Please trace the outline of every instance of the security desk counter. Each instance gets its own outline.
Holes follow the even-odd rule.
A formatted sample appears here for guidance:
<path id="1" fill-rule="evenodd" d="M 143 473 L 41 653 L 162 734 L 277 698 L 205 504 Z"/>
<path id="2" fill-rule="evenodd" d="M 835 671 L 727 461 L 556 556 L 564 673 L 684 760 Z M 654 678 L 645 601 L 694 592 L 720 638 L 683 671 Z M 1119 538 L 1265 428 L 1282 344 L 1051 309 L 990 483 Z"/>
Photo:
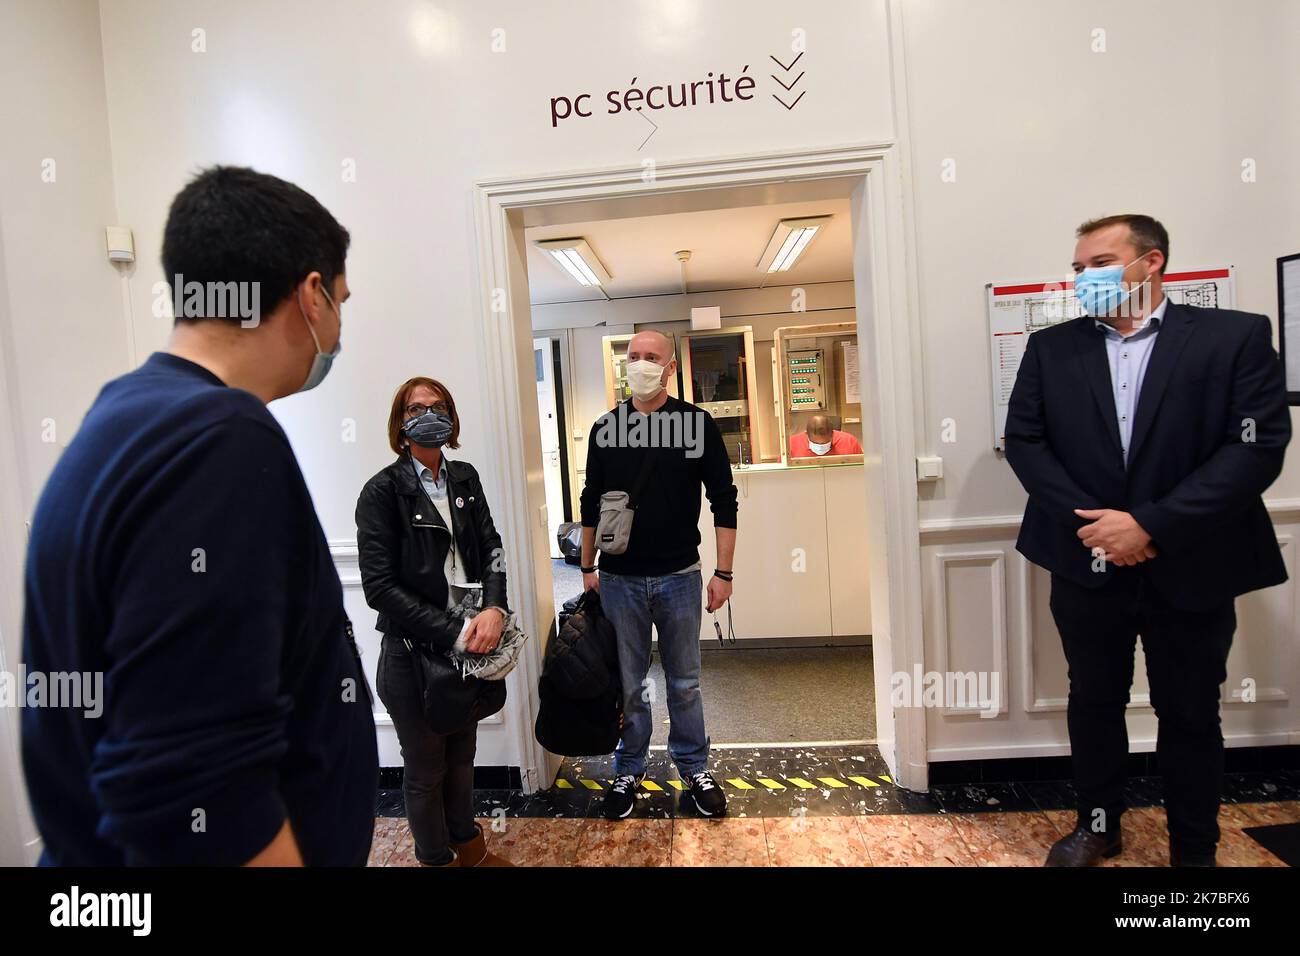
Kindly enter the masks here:
<path id="1" fill-rule="evenodd" d="M 870 635 L 870 603 L 866 554 L 866 494 L 861 456 L 845 456 L 854 460 L 803 465 L 761 464 L 732 469 L 738 493 L 737 542 L 732 613 L 737 640 L 761 640 L 765 643 L 859 643 Z M 701 567 L 706 583 L 716 563 L 716 544 L 711 513 L 706 499 L 701 510 Z M 704 612 L 700 637 L 717 645 L 712 615 Z M 726 634 L 726 607 L 717 616 Z"/>

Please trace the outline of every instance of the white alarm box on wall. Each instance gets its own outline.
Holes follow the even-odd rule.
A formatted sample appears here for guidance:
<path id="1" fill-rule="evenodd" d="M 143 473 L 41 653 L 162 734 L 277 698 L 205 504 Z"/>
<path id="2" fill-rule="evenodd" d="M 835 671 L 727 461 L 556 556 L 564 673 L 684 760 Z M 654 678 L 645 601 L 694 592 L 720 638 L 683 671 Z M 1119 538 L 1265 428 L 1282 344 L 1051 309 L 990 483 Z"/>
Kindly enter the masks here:
<path id="1" fill-rule="evenodd" d="M 720 307 L 699 307 L 691 309 L 691 330 L 721 329 Z"/>

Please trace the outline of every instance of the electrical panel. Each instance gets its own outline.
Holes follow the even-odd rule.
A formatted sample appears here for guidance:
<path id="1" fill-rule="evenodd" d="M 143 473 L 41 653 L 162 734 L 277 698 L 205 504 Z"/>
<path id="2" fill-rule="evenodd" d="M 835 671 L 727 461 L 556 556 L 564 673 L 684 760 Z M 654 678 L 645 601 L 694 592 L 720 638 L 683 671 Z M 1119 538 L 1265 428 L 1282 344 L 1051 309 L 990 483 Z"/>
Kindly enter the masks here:
<path id="1" fill-rule="evenodd" d="M 823 348 L 809 349 L 792 349 L 787 351 L 787 392 L 790 411 L 822 410 L 826 409 L 824 364 L 825 354 Z"/>

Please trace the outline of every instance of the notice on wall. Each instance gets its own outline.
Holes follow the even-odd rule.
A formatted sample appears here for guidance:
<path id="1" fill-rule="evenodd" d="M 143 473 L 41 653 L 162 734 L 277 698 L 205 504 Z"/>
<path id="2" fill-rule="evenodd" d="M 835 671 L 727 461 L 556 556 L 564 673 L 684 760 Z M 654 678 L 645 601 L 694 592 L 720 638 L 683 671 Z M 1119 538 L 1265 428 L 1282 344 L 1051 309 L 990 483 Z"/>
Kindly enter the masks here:
<path id="1" fill-rule="evenodd" d="M 1278 265 L 1280 349 L 1290 404 L 1300 404 L 1300 254 L 1279 258 Z"/>
<path id="2" fill-rule="evenodd" d="M 1043 282 L 1000 282 L 986 284 L 990 345 L 994 448 L 1003 450 L 1007 408 L 1029 335 L 1049 326 L 1073 320 L 1082 314 L 1069 279 Z M 1171 302 L 1209 308 L 1235 308 L 1233 266 L 1166 273 L 1162 289 Z"/>
<path id="3" fill-rule="evenodd" d="M 850 404 L 861 403 L 858 350 L 856 343 L 849 341 L 842 341 L 841 345 L 843 350 L 845 366 L 845 403 Z"/>

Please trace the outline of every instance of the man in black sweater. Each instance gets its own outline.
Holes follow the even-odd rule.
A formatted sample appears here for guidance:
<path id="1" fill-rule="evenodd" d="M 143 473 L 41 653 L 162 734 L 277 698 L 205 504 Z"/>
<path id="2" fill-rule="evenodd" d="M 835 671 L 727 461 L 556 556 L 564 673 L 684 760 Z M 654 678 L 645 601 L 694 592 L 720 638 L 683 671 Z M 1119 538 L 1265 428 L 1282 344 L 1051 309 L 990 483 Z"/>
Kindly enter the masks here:
<path id="1" fill-rule="evenodd" d="M 63 707 L 27 707 L 23 713 L 23 759 L 34 816 L 44 841 L 43 864 L 82 866 L 208 864 L 365 865 L 371 841 L 378 767 L 371 701 L 344 611 L 340 582 L 291 445 L 265 403 L 318 385 L 338 348 L 348 234 L 314 198 L 290 183 L 248 169 L 217 167 L 201 173 L 173 200 L 161 254 L 177 317 L 167 349 L 104 387 L 48 480 L 34 514 L 26 572 L 24 663 L 31 674 L 97 674 L 104 689 L 101 713 Z"/>
<path id="2" fill-rule="evenodd" d="M 702 408 L 669 396 L 665 387 L 677 368 L 671 339 L 658 330 L 635 334 L 628 347 L 628 375 L 633 397 L 599 418 L 591 429 L 581 506 L 583 529 L 582 569 L 585 590 L 599 589 L 603 610 L 617 631 L 624 704 L 624 731 L 615 757 L 615 779 L 602 807 L 607 818 L 622 819 L 633 811 L 636 789 L 643 778 L 652 729 L 650 702 L 655 694 L 647 681 L 653 624 L 667 682 L 667 700 L 670 722 L 668 749 L 682 780 L 689 783 L 688 797 L 702 816 L 721 817 L 727 808 L 724 794 L 707 768 L 709 749 L 699 685 L 702 575 L 698 547 L 702 485 L 708 496 L 714 517 L 717 563 L 707 585 L 707 609 L 714 612 L 730 599 L 738 497 L 719 426 Z M 598 572 L 595 559 L 602 495 L 612 490 L 632 493 L 635 516 L 625 552 L 602 554 Z"/>

